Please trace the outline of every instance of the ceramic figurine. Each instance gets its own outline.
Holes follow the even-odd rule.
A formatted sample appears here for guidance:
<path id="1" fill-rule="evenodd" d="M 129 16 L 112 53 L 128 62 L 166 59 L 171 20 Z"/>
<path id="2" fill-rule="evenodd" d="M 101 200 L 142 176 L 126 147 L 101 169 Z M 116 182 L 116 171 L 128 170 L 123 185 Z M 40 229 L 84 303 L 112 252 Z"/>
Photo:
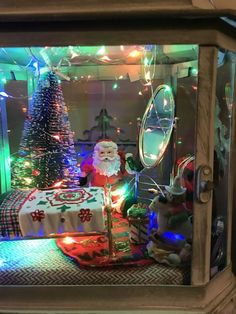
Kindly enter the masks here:
<path id="1" fill-rule="evenodd" d="M 116 143 L 109 139 L 104 139 L 97 142 L 94 148 L 93 155 L 82 162 L 80 166 L 81 171 L 80 178 L 80 185 L 85 185 L 89 179 L 89 185 L 92 186 L 104 187 L 105 189 L 110 186 L 112 195 L 112 200 L 113 204 L 117 211 L 121 211 L 121 205 L 123 204 L 124 196 L 123 199 L 121 193 L 116 192 L 123 187 L 125 182 L 125 178 L 129 175 L 134 174 L 136 170 L 134 161 L 131 153 L 125 153 L 121 151 L 118 151 L 118 147 Z"/>
<path id="2" fill-rule="evenodd" d="M 150 236 L 150 241 L 147 246 L 148 254 L 158 262 L 167 264 L 172 266 L 176 266 L 189 261 L 191 256 L 191 247 L 190 243 L 192 238 L 192 224 L 189 218 L 189 212 L 185 205 L 185 196 L 186 188 L 182 187 L 180 177 L 176 176 L 173 181 L 173 184 L 166 187 L 165 195 L 157 195 L 150 204 L 150 209 L 157 213 L 158 230 L 153 230 Z M 156 190 L 151 191 L 158 194 Z"/>
<path id="3" fill-rule="evenodd" d="M 157 195 L 153 200 L 150 205 L 151 210 L 157 213 L 158 227 L 157 233 L 160 235 L 167 231 L 172 231 L 176 233 L 180 234 L 186 237 L 186 239 L 192 239 L 192 224 L 189 218 L 189 212 L 185 204 L 185 196 L 186 188 L 182 187 L 179 176 L 176 176 L 173 181 L 172 185 L 166 187 L 165 195 Z M 156 193 L 156 191 L 152 191 Z"/>

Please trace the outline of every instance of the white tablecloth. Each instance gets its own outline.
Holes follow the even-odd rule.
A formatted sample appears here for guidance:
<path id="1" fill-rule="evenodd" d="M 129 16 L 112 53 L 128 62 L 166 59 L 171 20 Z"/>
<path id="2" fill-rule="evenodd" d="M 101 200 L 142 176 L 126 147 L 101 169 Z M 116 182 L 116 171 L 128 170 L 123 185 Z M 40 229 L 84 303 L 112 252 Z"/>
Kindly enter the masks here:
<path id="1" fill-rule="evenodd" d="M 20 228 L 23 236 L 48 236 L 52 234 L 60 234 L 66 232 L 101 232 L 105 230 L 104 215 L 104 205 L 105 197 L 103 188 L 93 187 L 87 188 L 66 189 L 44 190 L 32 190 L 32 192 L 26 199 L 19 212 L 19 218 Z"/>

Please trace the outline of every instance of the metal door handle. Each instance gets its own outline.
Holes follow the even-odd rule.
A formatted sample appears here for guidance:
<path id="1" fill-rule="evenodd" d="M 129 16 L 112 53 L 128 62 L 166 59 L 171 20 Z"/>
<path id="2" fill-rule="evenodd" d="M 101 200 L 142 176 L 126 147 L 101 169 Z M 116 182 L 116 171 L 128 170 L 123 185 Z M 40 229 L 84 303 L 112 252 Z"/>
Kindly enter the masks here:
<path id="1" fill-rule="evenodd" d="M 210 200 L 211 196 L 211 191 L 213 190 L 214 186 L 214 184 L 212 180 L 212 169 L 207 165 L 203 165 L 198 168 L 196 176 L 196 192 L 197 200 L 201 203 L 206 203 Z"/>
<path id="2" fill-rule="evenodd" d="M 206 181 L 202 181 L 201 184 L 201 188 L 202 192 L 207 192 L 213 190 L 214 187 L 214 183 L 212 181 L 208 180 Z"/>

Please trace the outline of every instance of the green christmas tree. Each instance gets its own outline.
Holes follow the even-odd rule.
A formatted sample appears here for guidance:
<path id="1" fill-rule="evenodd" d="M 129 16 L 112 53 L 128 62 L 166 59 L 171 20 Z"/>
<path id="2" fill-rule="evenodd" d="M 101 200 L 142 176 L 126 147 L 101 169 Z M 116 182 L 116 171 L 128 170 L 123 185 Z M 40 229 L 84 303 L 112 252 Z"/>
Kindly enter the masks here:
<path id="1" fill-rule="evenodd" d="M 70 187 L 77 186 L 78 182 L 78 170 L 76 166 L 76 156 L 74 146 L 73 136 L 68 118 L 67 108 L 65 104 L 61 87 L 57 77 L 54 72 L 49 72 L 39 80 L 38 86 L 33 96 L 25 122 L 18 156 L 12 164 L 12 186 L 15 188 L 47 188 L 61 186 L 61 185 Z"/>

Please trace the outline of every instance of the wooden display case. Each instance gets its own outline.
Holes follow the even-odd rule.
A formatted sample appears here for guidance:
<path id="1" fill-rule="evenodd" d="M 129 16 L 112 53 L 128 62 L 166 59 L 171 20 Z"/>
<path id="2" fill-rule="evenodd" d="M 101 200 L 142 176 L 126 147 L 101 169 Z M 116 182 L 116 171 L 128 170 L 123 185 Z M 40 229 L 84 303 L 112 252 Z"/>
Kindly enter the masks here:
<path id="1" fill-rule="evenodd" d="M 235 236 L 232 232 L 232 220 L 234 216 L 233 190 L 235 169 L 235 95 L 233 91 L 235 87 L 236 34 L 235 29 L 219 17 L 235 14 L 234 9 L 216 10 L 196 8 L 188 1 L 148 1 L 144 4 L 140 1 L 103 1 L 103 4 L 95 1 L 48 1 L 47 3 L 24 1 L 18 4 L 13 1 L 5 1 L 0 4 L 1 27 L 0 47 L 41 47 L 111 45 L 109 46 L 154 44 L 163 45 L 198 45 L 198 77 L 196 109 L 194 118 L 196 131 L 194 144 L 195 158 L 195 185 L 213 181 L 214 172 L 215 118 L 216 95 L 219 82 L 219 52 L 232 51 L 230 62 L 231 96 L 230 103 L 231 143 L 228 157 L 230 161 L 228 167 L 226 206 L 225 224 L 227 233 L 224 244 L 226 252 L 224 266 L 212 276 L 211 260 L 212 230 L 212 213 L 213 193 L 207 188 L 194 191 L 193 210 L 193 231 L 190 285 L 164 285 L 146 284 L 124 285 L 120 284 L 88 285 L 38 285 L 30 286 L 18 284 L 14 285 L 1 285 L 1 268 L 0 272 L 0 313 L 53 313 L 57 312 L 70 313 L 134 313 L 138 312 L 151 313 L 236 313 L 236 293 L 235 278 L 232 271 L 231 242 Z M 207 172 L 201 178 L 202 167 L 207 167 Z M 204 194 L 203 201 L 199 195 L 202 190 Z"/>

